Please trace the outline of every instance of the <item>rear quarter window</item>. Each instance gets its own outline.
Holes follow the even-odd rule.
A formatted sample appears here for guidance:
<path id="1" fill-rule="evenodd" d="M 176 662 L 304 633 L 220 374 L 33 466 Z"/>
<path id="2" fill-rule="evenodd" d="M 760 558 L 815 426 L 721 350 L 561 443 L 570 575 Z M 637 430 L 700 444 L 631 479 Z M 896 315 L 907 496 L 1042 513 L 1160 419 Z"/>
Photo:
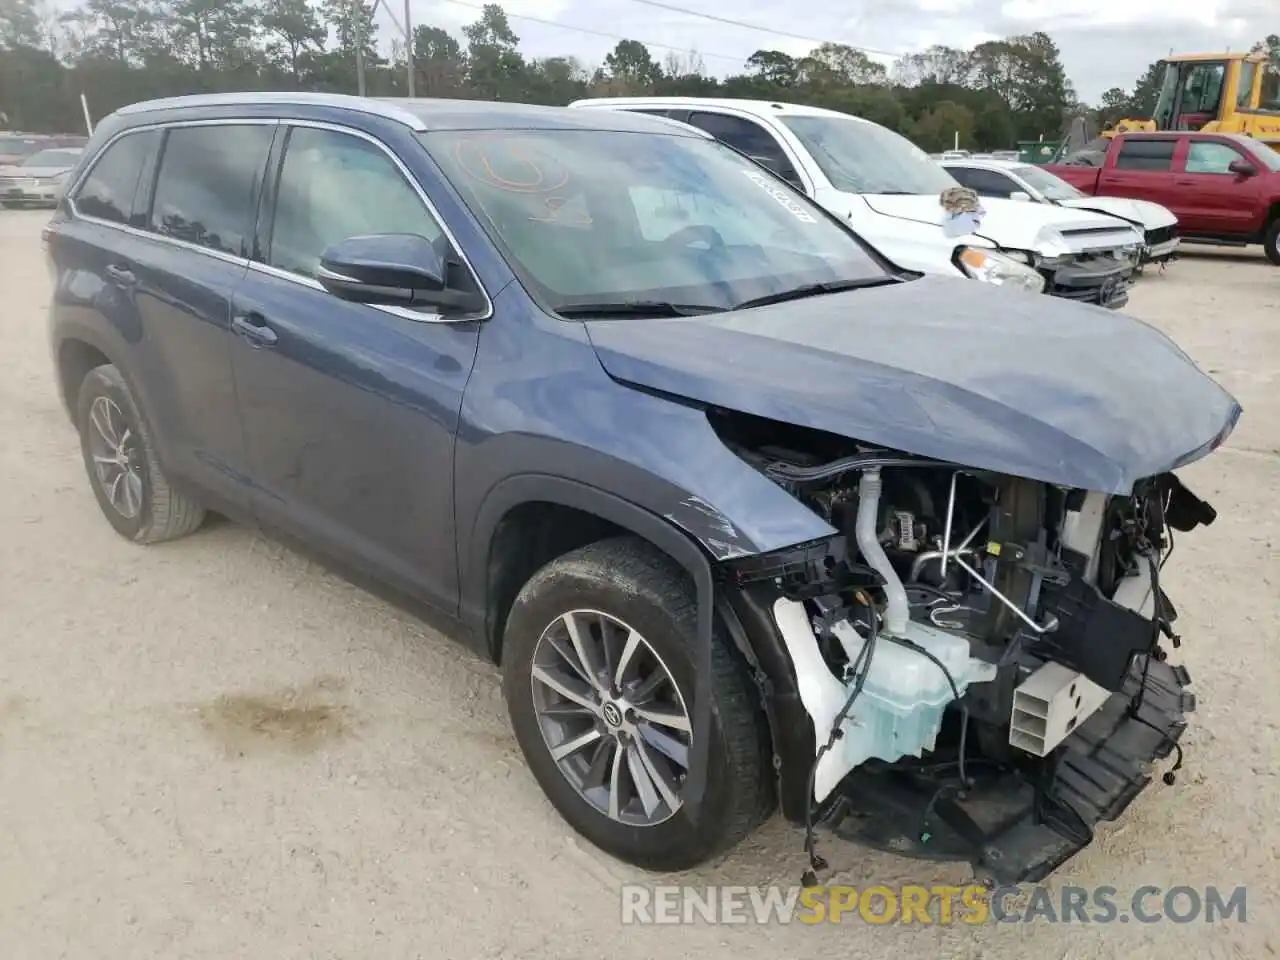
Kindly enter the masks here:
<path id="1" fill-rule="evenodd" d="M 166 236 L 234 256 L 246 256 L 246 239 L 253 227 L 257 195 L 276 126 L 269 124 L 214 124 L 170 128 L 162 151 L 150 221 L 151 230 Z"/>
<path id="2" fill-rule="evenodd" d="M 149 168 L 149 160 L 160 142 L 160 132 L 156 130 L 144 130 L 125 134 L 110 143 L 93 163 L 88 174 L 76 189 L 72 199 L 77 213 L 110 222 L 140 227 L 144 226 L 145 212 L 134 209 L 143 170 Z"/>

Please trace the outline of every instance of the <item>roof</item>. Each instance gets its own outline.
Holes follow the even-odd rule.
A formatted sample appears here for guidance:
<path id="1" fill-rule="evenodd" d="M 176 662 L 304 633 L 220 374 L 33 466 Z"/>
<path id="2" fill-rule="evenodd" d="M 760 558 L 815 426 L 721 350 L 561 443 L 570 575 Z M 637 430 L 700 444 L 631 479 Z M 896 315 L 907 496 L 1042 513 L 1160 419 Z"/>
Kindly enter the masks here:
<path id="1" fill-rule="evenodd" d="M 183 96 L 144 101 L 126 106 L 117 111 L 117 115 L 137 118 L 148 113 L 243 106 L 278 107 L 283 114 L 292 108 L 324 108 L 361 113 L 399 122 L 418 132 L 446 130 L 557 129 L 587 129 L 626 132 L 650 132 L 702 137 L 701 132 L 662 118 L 622 112 L 584 112 L 567 108 L 504 102 L 423 98 L 373 98 L 309 92 L 249 92 Z"/>
<path id="2" fill-rule="evenodd" d="M 869 122 L 852 115 L 819 107 L 788 103 L 784 101 L 740 98 L 713 98 L 670 96 L 650 97 L 610 97 L 581 99 L 571 103 L 569 108 L 594 107 L 642 107 L 728 109 L 741 111 L 756 116 L 827 116 Z"/>
<path id="3" fill-rule="evenodd" d="M 1226 52 L 1210 53 L 1172 55 L 1161 58 L 1166 62 L 1208 62 L 1242 60 L 1247 60 L 1255 62 L 1264 62 L 1268 59 L 1268 55 L 1264 53 Z"/>
<path id="4" fill-rule="evenodd" d="M 1166 140 L 1174 138 L 1187 137 L 1193 139 L 1203 139 L 1207 140 L 1224 139 L 1250 145 L 1266 146 L 1266 142 L 1257 138 L 1235 133 L 1208 131 L 1192 131 L 1164 130 L 1162 131 L 1141 131 L 1117 133 L 1114 139 L 1135 140 L 1151 139 L 1156 140 Z"/>

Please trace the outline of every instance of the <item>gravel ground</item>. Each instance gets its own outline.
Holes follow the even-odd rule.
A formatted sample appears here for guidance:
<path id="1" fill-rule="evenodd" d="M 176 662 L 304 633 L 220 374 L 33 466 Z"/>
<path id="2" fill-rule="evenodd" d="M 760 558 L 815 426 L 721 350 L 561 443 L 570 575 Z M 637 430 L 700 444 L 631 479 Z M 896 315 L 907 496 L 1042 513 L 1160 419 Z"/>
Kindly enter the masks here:
<path id="1" fill-rule="evenodd" d="M 144 549 L 120 540 L 101 517 L 81 467 L 76 439 L 56 399 L 43 335 L 48 283 L 39 252 L 40 213 L 0 213 L 0 490 L 0 852 L 0 955 L 7 960 L 120 957 L 456 957 L 585 958 L 696 957 L 1057 958 L 1170 956 L 1263 958 L 1279 954 L 1280 775 L 1278 570 L 1280 463 L 1280 272 L 1254 255 L 1208 252 L 1141 280 L 1130 311 L 1162 327 L 1242 400 L 1246 416 L 1227 447 L 1183 474 L 1221 512 L 1218 524 L 1181 539 L 1166 578 L 1182 612 L 1183 658 L 1195 679 L 1201 709 L 1185 740 L 1189 759 L 1178 786 L 1155 785 L 1052 884 L 1112 885 L 1124 895 L 1142 885 L 1249 885 L 1248 923 L 1220 925 L 818 926 L 622 927 L 618 887 L 647 879 L 573 839 L 525 770 L 507 726 L 496 672 L 410 616 L 241 527 L 215 522 L 193 538 Z M 692 883 L 794 884 L 802 867 L 798 834 L 774 821 L 732 856 L 690 877 Z M 957 882 L 963 872 L 874 853 L 829 840 L 823 848 L 837 879 L 852 883 Z"/>

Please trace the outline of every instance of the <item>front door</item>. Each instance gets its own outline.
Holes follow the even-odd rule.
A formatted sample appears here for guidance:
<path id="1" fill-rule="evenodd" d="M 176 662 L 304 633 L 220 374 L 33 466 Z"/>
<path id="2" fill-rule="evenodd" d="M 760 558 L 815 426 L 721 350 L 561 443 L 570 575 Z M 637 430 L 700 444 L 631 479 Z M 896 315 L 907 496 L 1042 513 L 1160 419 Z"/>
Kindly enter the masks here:
<path id="1" fill-rule="evenodd" d="M 1250 237 L 1256 229 L 1257 212 L 1261 205 L 1256 201 L 1257 180 L 1236 173 L 1228 168 L 1236 161 L 1258 164 L 1235 147 L 1223 141 L 1207 140 L 1191 140 L 1186 145 L 1176 165 L 1180 168 L 1174 180 L 1183 194 L 1182 209 L 1178 214 L 1183 233 L 1198 233 L 1227 237 Z"/>
<path id="2" fill-rule="evenodd" d="M 452 611 L 457 606 L 457 581 L 453 509 L 453 447 L 463 392 L 478 348 L 478 322 L 445 322 L 432 313 L 361 305 L 330 296 L 314 279 L 322 250 L 332 243 L 350 236 L 393 233 L 422 235 L 446 249 L 450 243 L 424 195 L 386 147 L 361 133 L 298 125 L 291 128 L 284 144 L 277 188 L 263 202 L 270 229 L 262 232 L 261 250 L 234 302 L 232 357 L 259 518 L 265 525 L 280 527 L 386 581 Z"/>

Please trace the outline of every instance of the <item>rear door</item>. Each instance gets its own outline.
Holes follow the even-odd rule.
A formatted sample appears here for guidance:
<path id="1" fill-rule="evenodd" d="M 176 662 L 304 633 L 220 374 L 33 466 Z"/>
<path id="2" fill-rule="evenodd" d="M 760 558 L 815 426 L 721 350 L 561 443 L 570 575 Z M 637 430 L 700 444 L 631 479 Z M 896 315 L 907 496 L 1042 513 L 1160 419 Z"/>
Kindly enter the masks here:
<path id="1" fill-rule="evenodd" d="M 247 280 L 235 297 L 234 369 L 259 519 L 398 587 L 452 611 L 458 598 L 453 506 L 453 448 L 463 393 L 477 351 L 480 320 L 446 322 L 432 311 L 370 306 L 337 299 L 314 279 L 323 249 L 350 236 L 393 233 L 421 235 L 447 254 L 455 248 L 422 187 L 390 149 L 366 132 L 290 122 L 260 215 L 258 249 Z M 462 285 L 477 283 L 460 260 L 450 281 Z"/>
<path id="2" fill-rule="evenodd" d="M 108 148 L 73 197 L 74 214 L 97 229 L 84 265 L 98 290 L 94 300 L 124 341 L 130 378 L 143 396 L 144 411 L 156 436 L 159 455 L 175 480 L 197 486 L 210 506 L 243 510 L 249 502 L 244 485 L 245 455 L 230 364 L 231 299 L 247 270 L 247 242 L 252 229 L 258 193 L 275 127 L 274 122 L 219 121 L 192 123 L 132 133 Z M 147 138 L 117 158 L 111 152 L 134 136 Z M 133 160 L 133 168 L 117 172 L 107 166 Z M 159 149 L 137 160 L 151 144 Z M 128 215 L 122 209 L 132 186 Z"/>
<path id="3" fill-rule="evenodd" d="M 1165 205 L 1181 216 L 1174 204 L 1177 200 L 1173 164 L 1178 142 L 1176 135 L 1165 138 L 1138 138 L 1124 137 L 1109 150 L 1106 163 L 1098 178 L 1096 195 L 1148 200 Z"/>
<path id="4" fill-rule="evenodd" d="M 1178 210 L 1182 232 L 1225 237 L 1252 238 L 1258 230 L 1257 214 L 1263 208 L 1257 196 L 1259 178 L 1241 176 L 1228 169 L 1236 161 L 1255 163 L 1252 159 L 1227 141 L 1194 138 L 1185 138 L 1176 162 L 1177 173 L 1176 182 L 1185 214 Z"/>

